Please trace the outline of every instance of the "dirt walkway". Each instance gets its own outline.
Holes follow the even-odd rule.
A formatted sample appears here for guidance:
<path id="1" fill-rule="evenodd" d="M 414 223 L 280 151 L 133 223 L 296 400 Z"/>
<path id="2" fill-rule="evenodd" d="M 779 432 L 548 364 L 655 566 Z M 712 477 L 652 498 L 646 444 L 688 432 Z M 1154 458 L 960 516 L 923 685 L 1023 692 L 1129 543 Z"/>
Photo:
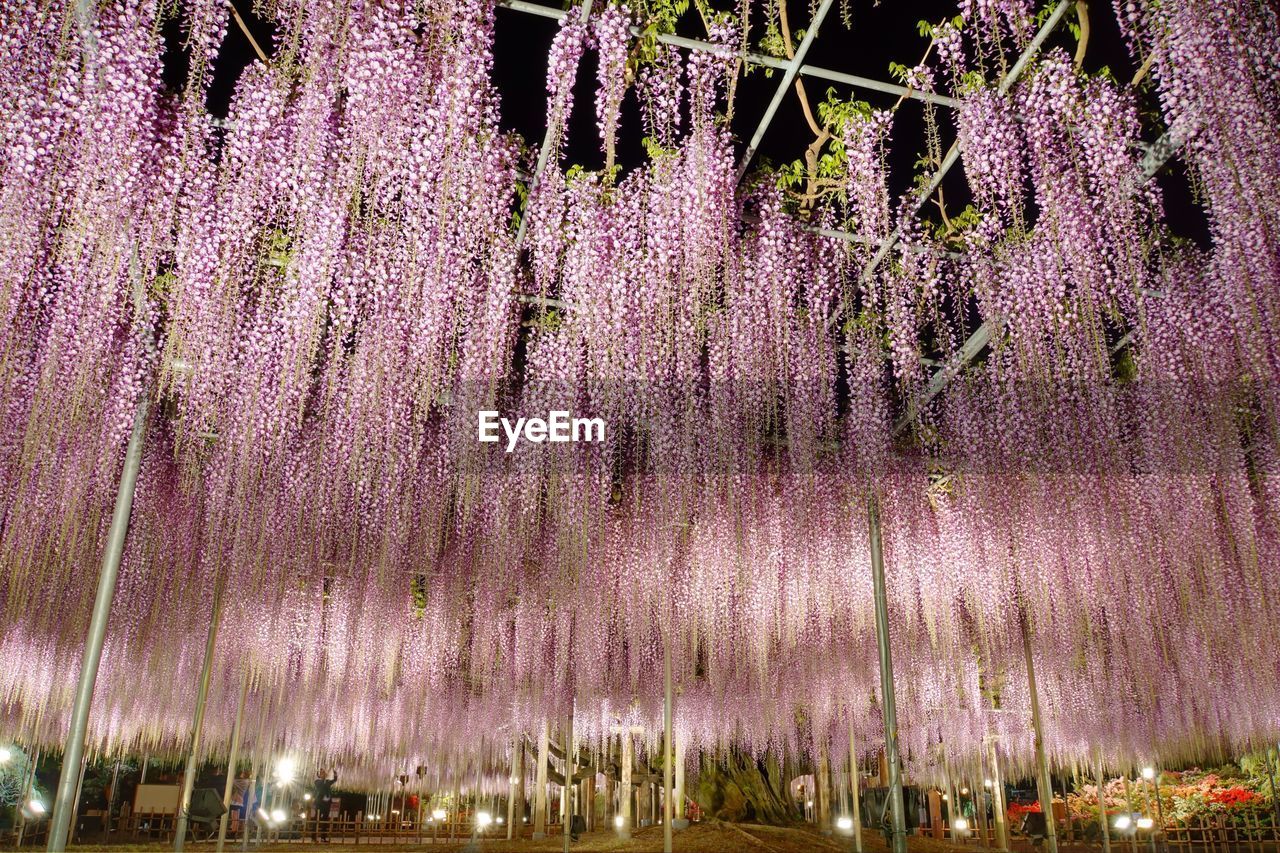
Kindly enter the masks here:
<path id="1" fill-rule="evenodd" d="M 811 828 L 803 827 L 788 828 L 757 825 L 736 825 L 720 823 L 699 823 L 675 835 L 675 853 L 852 853 L 852 838 L 823 836 Z M 497 839 L 421 845 L 387 844 L 320 844 L 289 842 L 251 846 L 251 851 L 277 851 L 281 853 L 358 853 L 396 853 L 413 850 L 443 853 L 556 853 L 563 850 L 563 839 L 556 837 L 537 841 L 525 840 L 509 842 Z M 661 853 L 663 840 L 661 827 L 650 827 L 636 831 L 630 841 L 622 841 L 612 832 L 588 833 L 570 847 L 574 853 Z M 910 853 L 978 853 L 980 847 L 955 845 L 930 838 L 909 838 Z M 133 845 L 123 843 L 108 845 L 74 845 L 73 851 L 165 851 L 173 849 L 169 844 L 149 844 Z M 864 832 L 864 853 L 888 853 L 882 834 Z M 213 848 L 213 844 L 189 843 L 186 849 L 205 853 Z M 238 853 L 240 845 L 227 844 L 227 853 Z"/>

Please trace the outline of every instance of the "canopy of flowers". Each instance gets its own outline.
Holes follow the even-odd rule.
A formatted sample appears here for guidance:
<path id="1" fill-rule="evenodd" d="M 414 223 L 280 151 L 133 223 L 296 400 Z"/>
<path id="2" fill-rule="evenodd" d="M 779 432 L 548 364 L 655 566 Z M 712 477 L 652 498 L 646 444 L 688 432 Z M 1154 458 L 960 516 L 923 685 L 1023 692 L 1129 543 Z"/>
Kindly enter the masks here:
<path id="1" fill-rule="evenodd" d="M 637 49 L 641 10 L 613 4 L 565 17 L 547 63 L 547 145 L 536 153 L 504 130 L 491 67 L 495 6 L 488 0 L 262 2 L 276 31 L 270 57 L 241 74 L 226 122 L 213 122 L 205 98 L 230 21 L 227 0 L 181 0 L 190 74 L 178 93 L 164 87 L 161 0 L 109 0 L 81 18 L 74 3 L 43 0 L 0 7 L 0 732 L 50 745 L 63 735 L 123 456 L 140 400 L 149 400 L 144 458 L 89 731 L 97 749 L 182 749 L 214 597 L 221 601 L 205 744 L 225 751 L 243 675 L 251 680 L 245 739 L 258 752 L 290 748 L 348 764 L 352 783 L 426 766 L 442 781 L 501 765 L 513 738 L 574 707 L 577 734 L 598 743 L 621 721 L 657 730 L 663 649 L 670 647 L 679 688 L 677 730 L 690 746 L 806 751 L 856 734 L 867 750 L 882 742 L 867 536 L 869 496 L 881 501 L 904 759 L 917 779 L 980 756 L 993 733 L 1014 773 L 1033 760 L 1022 634 L 1031 633 L 1049 748 L 1056 762 L 1225 752 L 1280 734 L 1279 578 L 1280 417 L 1280 26 L 1264 0 L 1115 3 L 1136 64 L 1149 58 L 1159 119 L 1144 120 L 1136 87 L 1080 71 L 1060 48 L 1042 50 L 1015 81 L 1002 75 L 1037 29 L 1030 0 L 959 3 L 960 18 L 935 30 L 935 61 L 912 71 L 912 85 L 960 99 L 954 122 L 973 207 L 941 235 L 918 220 L 919 190 L 895 197 L 886 170 L 897 114 L 847 103 L 828 112 L 838 190 L 803 210 L 771 179 L 738 182 L 732 126 L 725 120 L 748 8 L 708 21 L 711 50 Z M 611 159 L 627 89 L 639 99 L 652 157 L 631 172 L 585 172 L 561 161 L 571 111 L 592 110 Z M 1139 144 L 1162 131 L 1179 145 L 1210 223 L 1211 244 L 1197 248 L 1171 231 Z M 560 408 L 605 419 L 605 443 L 505 447 L 475 442 L 478 409 L 528 416 Z M 574 78 L 590 53 L 599 56 L 595 104 L 575 103 Z M 976 362 L 962 347 L 977 328 L 996 331 Z"/>

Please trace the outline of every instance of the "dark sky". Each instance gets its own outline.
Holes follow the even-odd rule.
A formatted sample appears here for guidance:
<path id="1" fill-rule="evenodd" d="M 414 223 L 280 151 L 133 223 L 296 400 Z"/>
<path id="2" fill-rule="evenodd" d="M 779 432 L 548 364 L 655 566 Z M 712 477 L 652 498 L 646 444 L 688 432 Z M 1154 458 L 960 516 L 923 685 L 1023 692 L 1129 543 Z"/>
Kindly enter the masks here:
<path id="1" fill-rule="evenodd" d="M 938 21 L 958 13 L 954 0 L 848 0 L 853 27 L 845 27 L 838 6 L 831 10 L 806 60 L 810 65 L 890 81 L 889 63 L 917 64 L 928 43 L 917 30 L 918 20 Z M 532 144 L 540 143 L 545 127 L 545 84 L 547 51 L 558 25 L 554 20 L 500 8 L 496 18 L 494 79 L 501 96 L 504 129 L 516 131 Z M 567 160 L 593 169 L 604 165 L 594 123 L 595 55 L 588 53 L 580 70 L 567 143 Z M 1086 71 L 1108 66 L 1120 80 L 1128 80 L 1134 71 L 1117 26 L 1110 1 L 1090 3 L 1092 28 Z M 795 95 L 789 93 L 769 127 L 757 156 L 779 164 L 798 158 L 812 139 Z M 890 161 L 894 195 L 909 187 L 914 163 L 923 150 L 923 113 L 918 101 L 903 105 L 896 120 Z M 738 87 L 734 130 L 741 153 L 764 112 L 781 78 L 757 72 L 744 77 Z M 254 55 L 244 35 L 232 23 L 217 67 L 209 105 L 215 115 L 225 115 L 235 80 Z M 1176 164 L 1160 176 L 1170 219 L 1178 233 L 1205 240 L 1203 218 L 1192 202 L 1181 166 Z M 617 158 L 625 169 L 643 162 L 641 116 L 631 93 L 624 106 Z M 184 70 L 180 22 L 170 22 L 167 32 L 172 50 L 167 66 L 171 84 L 179 86 Z M 967 196 L 962 169 L 955 169 L 944 185 L 949 207 L 960 208 Z M 236 3 L 264 48 L 271 43 L 271 26 L 251 14 L 248 0 Z M 837 94 L 869 101 L 873 106 L 891 107 L 896 97 L 835 85 Z M 806 27 L 810 19 L 808 0 L 791 0 L 788 9 L 794 29 Z M 1064 25 L 1048 43 L 1074 52 L 1075 39 Z M 686 17 L 680 34 L 698 38 L 705 36 L 695 15 Z M 948 110 L 940 107 L 944 147 L 955 137 Z M 830 83 L 808 80 L 811 103 L 821 100 Z"/>

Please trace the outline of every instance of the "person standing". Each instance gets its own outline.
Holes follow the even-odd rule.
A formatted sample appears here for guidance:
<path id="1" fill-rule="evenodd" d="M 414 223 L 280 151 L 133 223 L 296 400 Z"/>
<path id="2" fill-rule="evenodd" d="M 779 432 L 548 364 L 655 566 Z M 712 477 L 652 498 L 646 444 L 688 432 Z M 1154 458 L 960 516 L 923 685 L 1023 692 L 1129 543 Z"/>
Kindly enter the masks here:
<path id="1" fill-rule="evenodd" d="M 328 818 L 332 796 L 332 789 L 338 778 L 336 770 L 330 775 L 325 769 L 320 769 L 315 780 L 313 781 L 311 790 L 315 812 L 315 818 L 312 835 L 313 841 L 327 843 L 329 839 L 327 833 L 320 837 L 320 822 L 323 817 Z"/>

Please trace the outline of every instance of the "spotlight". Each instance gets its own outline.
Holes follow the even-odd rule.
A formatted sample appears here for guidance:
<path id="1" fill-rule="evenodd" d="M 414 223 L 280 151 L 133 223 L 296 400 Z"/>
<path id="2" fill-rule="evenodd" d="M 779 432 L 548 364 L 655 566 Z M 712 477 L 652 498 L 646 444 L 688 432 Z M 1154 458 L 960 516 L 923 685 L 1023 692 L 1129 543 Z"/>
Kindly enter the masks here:
<path id="1" fill-rule="evenodd" d="M 984 780 L 984 787 L 988 788 L 992 788 L 993 784 L 992 780 L 988 778 Z"/>
<path id="2" fill-rule="evenodd" d="M 1137 828 L 1144 830 L 1148 830 L 1152 828 L 1154 824 L 1153 818 L 1143 816 L 1137 820 Z"/>
<path id="3" fill-rule="evenodd" d="M 278 823 L 286 821 L 287 814 L 281 809 L 276 809 L 272 811 L 271 816 L 274 821 Z"/>
<path id="4" fill-rule="evenodd" d="M 955 831 L 963 833 L 968 831 L 968 820 L 962 817 L 958 817 L 953 820 L 952 827 Z"/>
<path id="5" fill-rule="evenodd" d="M 1132 824 L 1132 818 L 1128 815 L 1119 815 L 1114 822 L 1114 827 L 1119 830 L 1127 830 Z"/>
<path id="6" fill-rule="evenodd" d="M 476 817 L 477 825 L 482 828 L 487 827 L 493 822 L 492 816 L 487 812 L 479 812 Z"/>
<path id="7" fill-rule="evenodd" d="M 813 800 L 808 800 L 806 804 L 807 806 L 811 807 L 814 805 Z"/>
<path id="8" fill-rule="evenodd" d="M 1144 767 L 1141 771 L 1142 778 L 1146 780 L 1152 780 L 1155 776 L 1155 772 L 1154 768 L 1150 767 Z"/>
<path id="9" fill-rule="evenodd" d="M 623 815 L 616 815 L 614 821 L 615 827 L 620 829 L 625 826 L 625 819 Z M 527 817 L 526 820 L 527 823 Z"/>
<path id="10" fill-rule="evenodd" d="M 505 822 L 505 818 L 499 815 L 496 819 L 496 823 L 500 825 L 504 824 Z"/>
<path id="11" fill-rule="evenodd" d="M 522 822 L 524 823 L 528 823 L 528 818 L 527 816 L 522 818 Z"/>
<path id="12" fill-rule="evenodd" d="M 46 813 L 46 808 L 42 802 L 36 799 L 33 799 L 28 802 L 28 808 L 34 815 L 42 815 Z"/>
<path id="13" fill-rule="evenodd" d="M 287 757 L 278 760 L 274 773 L 275 777 L 281 784 L 287 784 L 291 782 L 295 779 L 297 771 L 296 760 Z"/>
<path id="14" fill-rule="evenodd" d="M 941 799 L 944 801 L 948 801 L 949 799 L 949 795 L 945 793 L 941 795 Z"/>
<path id="15" fill-rule="evenodd" d="M 851 831 L 853 828 L 853 821 L 851 817 L 847 816 L 842 816 L 837 819 L 837 828 L 842 831 Z"/>
<path id="16" fill-rule="evenodd" d="M 309 801 L 312 799 L 312 795 L 309 793 L 304 793 L 303 797 L 304 801 Z"/>
<path id="17" fill-rule="evenodd" d="M 970 792 L 968 788 L 966 787 L 962 787 L 960 791 L 961 796 L 962 795 L 968 795 Z"/>
<path id="18" fill-rule="evenodd" d="M 6 748 L 0 748 L 0 764 L 7 764 L 12 758 L 12 753 L 10 749 Z"/>
<path id="19" fill-rule="evenodd" d="M 447 816 L 447 812 L 443 809 L 438 808 L 432 811 L 432 817 L 437 821 L 444 820 Z"/>

